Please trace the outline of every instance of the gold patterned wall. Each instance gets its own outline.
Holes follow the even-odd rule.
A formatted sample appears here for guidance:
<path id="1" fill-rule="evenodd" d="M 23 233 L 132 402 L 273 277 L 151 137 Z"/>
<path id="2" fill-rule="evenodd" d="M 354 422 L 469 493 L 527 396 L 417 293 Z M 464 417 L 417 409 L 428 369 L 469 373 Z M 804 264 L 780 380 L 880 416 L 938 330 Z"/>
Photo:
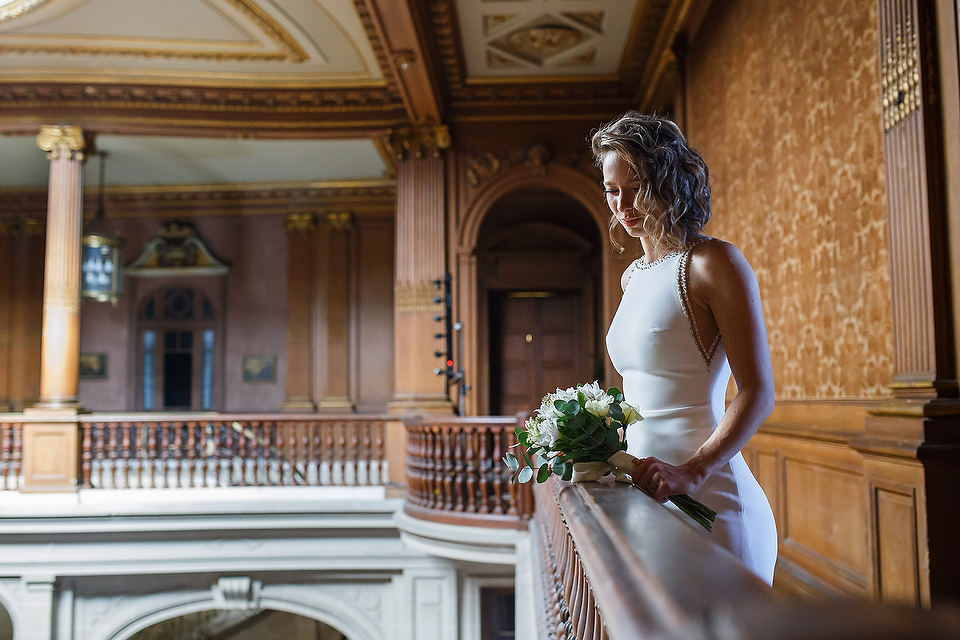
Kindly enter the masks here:
<path id="1" fill-rule="evenodd" d="M 707 231 L 740 247 L 757 272 L 762 294 L 779 398 L 857 398 L 887 395 L 892 375 L 892 338 L 878 65 L 877 3 L 860 0 L 733 0 L 714 4 L 691 48 L 688 73 L 688 132 L 692 143 L 701 149 L 711 169 L 715 213 Z"/>

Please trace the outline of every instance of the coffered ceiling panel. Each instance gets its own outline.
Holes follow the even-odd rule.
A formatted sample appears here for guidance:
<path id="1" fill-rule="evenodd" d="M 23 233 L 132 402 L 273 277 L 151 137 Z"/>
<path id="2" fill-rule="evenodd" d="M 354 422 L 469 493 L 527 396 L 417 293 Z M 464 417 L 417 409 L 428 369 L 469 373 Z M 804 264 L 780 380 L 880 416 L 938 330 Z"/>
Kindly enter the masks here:
<path id="1" fill-rule="evenodd" d="M 266 87 L 319 85 L 383 85 L 382 72 L 352 0 L 116 0 L 48 0 L 30 11 L 0 21 L 0 81 L 47 81 L 155 83 L 208 86 L 251 86 Z"/>
<path id="2" fill-rule="evenodd" d="M 467 78 L 501 78 L 513 76 L 525 77 L 551 75 L 567 76 L 578 75 L 611 76 L 619 71 L 637 4 L 637 0 L 459 0 L 457 6 L 466 62 Z"/>

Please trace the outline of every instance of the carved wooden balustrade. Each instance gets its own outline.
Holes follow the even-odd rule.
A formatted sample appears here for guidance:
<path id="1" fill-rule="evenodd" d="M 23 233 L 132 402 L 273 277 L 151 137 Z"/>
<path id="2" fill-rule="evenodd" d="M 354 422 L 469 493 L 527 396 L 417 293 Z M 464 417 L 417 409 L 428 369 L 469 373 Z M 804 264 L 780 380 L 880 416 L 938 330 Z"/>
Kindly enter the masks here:
<path id="1" fill-rule="evenodd" d="M 137 414 L 92 414 L 79 416 L 81 454 L 79 480 L 82 487 L 99 489 L 232 487 L 237 486 L 329 486 L 382 485 L 388 481 L 384 435 L 385 416 L 342 415 L 303 415 L 157 414 L 141 413 Z M 0 489 L 17 489 L 19 485 L 23 416 L 0 416 Z"/>
<path id="2" fill-rule="evenodd" d="M 407 433 L 406 465 L 407 495 L 405 510 L 411 516 L 440 523 L 524 529 L 533 509 L 532 494 L 529 485 L 510 484 L 502 459 L 508 448 L 516 444 L 515 428 L 518 420 L 514 417 L 493 416 L 465 418 L 433 416 L 428 418 L 403 418 Z"/>
<path id="3" fill-rule="evenodd" d="M 570 484 L 551 476 L 548 482 L 535 488 L 536 510 L 531 526 L 533 561 L 539 637 L 551 640 L 635 640 L 642 637 L 663 640 L 708 640 L 725 638 L 785 640 L 790 639 L 908 640 L 960 638 L 960 611 L 949 608 L 926 613 L 845 599 L 815 603 L 793 600 L 770 588 L 709 540 L 710 536 L 632 487 L 610 483 Z"/>

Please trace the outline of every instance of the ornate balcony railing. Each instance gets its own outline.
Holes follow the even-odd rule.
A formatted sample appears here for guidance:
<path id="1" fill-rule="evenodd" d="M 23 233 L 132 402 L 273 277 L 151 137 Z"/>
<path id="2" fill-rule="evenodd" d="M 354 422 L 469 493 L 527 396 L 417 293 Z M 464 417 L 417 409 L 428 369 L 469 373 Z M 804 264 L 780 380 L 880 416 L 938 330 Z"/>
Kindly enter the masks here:
<path id="1" fill-rule="evenodd" d="M 384 434 L 386 416 L 366 415 L 164 414 L 91 414 L 79 416 L 80 464 L 78 479 L 82 488 L 107 489 L 229 487 L 244 486 L 353 486 L 384 485 L 388 480 Z M 0 490 L 20 488 L 22 429 L 30 420 L 20 415 L 0 416 Z"/>
<path id="2" fill-rule="evenodd" d="M 524 529 L 533 509 L 532 495 L 529 485 L 518 485 L 510 483 L 501 459 L 508 449 L 516 443 L 515 428 L 518 418 L 498 416 L 464 418 L 432 416 L 427 418 L 403 418 L 407 433 L 406 467 L 407 497 L 405 509 L 410 516 L 440 523 Z"/>

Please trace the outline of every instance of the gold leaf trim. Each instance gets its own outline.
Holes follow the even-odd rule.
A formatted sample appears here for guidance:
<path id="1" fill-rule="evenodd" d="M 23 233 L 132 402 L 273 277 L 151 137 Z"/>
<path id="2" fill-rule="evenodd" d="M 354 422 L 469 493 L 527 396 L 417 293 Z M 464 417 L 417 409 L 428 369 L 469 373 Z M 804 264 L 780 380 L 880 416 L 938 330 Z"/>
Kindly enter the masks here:
<path id="1" fill-rule="evenodd" d="M 58 159 L 61 147 L 65 147 L 76 154 L 75 160 L 83 159 L 82 151 L 84 147 L 84 138 L 82 130 L 76 126 L 67 126 L 63 127 L 50 125 L 43 125 L 37 137 L 37 144 L 40 149 L 48 152 L 48 156 L 52 159 Z"/>
<path id="2" fill-rule="evenodd" d="M 395 302 L 397 312 L 437 312 L 442 311 L 442 304 L 434 299 L 440 295 L 432 282 L 422 281 L 415 285 L 407 281 L 395 283 Z"/>

